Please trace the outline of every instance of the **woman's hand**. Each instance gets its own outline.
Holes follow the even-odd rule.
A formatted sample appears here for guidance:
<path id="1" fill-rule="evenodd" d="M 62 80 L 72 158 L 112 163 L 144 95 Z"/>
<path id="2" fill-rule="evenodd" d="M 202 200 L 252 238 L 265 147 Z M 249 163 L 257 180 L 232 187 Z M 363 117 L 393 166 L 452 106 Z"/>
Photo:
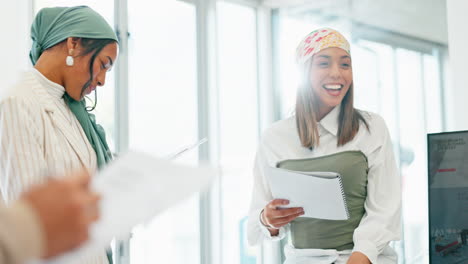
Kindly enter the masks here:
<path id="1" fill-rule="evenodd" d="M 283 226 L 289 223 L 298 217 L 304 214 L 304 211 L 302 207 L 284 208 L 279 208 L 277 207 L 289 205 L 289 201 L 284 199 L 275 199 L 266 205 L 261 214 L 260 218 L 263 224 L 268 227 L 271 235 L 274 236 L 278 235 L 279 231 L 278 229 Z"/>
<path id="2" fill-rule="evenodd" d="M 33 187 L 27 192 L 23 194 L 21 198 L 25 201 L 36 211 L 45 236 L 43 258 L 49 258 L 73 249 L 85 242 L 89 237 L 89 226 L 99 218 L 99 212 L 98 203 L 101 197 L 89 188 L 91 177 L 85 170 L 73 176 L 58 180 L 52 179 L 47 183 L 43 185 Z"/>
<path id="3" fill-rule="evenodd" d="M 367 256 L 360 252 L 356 252 L 358 251 L 354 252 L 353 252 L 347 262 L 347 264 L 371 264 L 370 260 L 367 257 Z"/>

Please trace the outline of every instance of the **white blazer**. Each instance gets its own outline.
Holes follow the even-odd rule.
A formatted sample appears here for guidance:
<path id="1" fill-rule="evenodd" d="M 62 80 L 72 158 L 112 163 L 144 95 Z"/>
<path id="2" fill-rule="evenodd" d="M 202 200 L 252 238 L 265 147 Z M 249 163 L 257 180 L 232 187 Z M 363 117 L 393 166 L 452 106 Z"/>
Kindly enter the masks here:
<path id="1" fill-rule="evenodd" d="M 33 184 L 45 182 L 48 177 L 62 177 L 84 167 L 93 173 L 96 169 L 96 155 L 77 119 L 70 110 L 62 98 L 65 91 L 64 87 L 50 81 L 39 72 L 34 69 L 25 74 L 11 92 L 9 96 L 0 102 L 0 190 L 4 201 L 8 204 L 15 200 Z M 103 250 L 102 256 L 88 258 L 78 263 L 108 263 Z"/>

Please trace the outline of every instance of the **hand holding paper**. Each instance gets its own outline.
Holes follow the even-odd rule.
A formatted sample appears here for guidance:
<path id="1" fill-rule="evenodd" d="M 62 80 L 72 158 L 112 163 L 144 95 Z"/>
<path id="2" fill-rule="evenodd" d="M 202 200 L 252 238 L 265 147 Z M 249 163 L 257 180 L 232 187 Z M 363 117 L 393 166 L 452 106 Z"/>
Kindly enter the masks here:
<path id="1" fill-rule="evenodd" d="M 169 161 L 155 158 L 146 154 L 134 152 L 130 152 L 123 155 L 101 171 L 94 179 L 92 183 L 92 188 L 103 196 L 100 206 L 101 212 L 101 218 L 91 229 L 90 241 L 77 250 L 57 258 L 47 263 L 60 264 L 64 263 L 71 264 L 79 262 L 80 257 L 98 252 L 103 252 L 105 247 L 109 244 L 112 238 L 128 234 L 134 226 L 150 219 L 164 210 L 187 198 L 194 193 L 207 188 L 216 175 L 215 170 L 208 168 L 196 168 L 175 164 Z"/>
<path id="2" fill-rule="evenodd" d="M 279 231 L 273 231 L 272 229 L 278 229 L 283 226 L 286 225 L 298 217 L 304 215 L 304 210 L 302 207 L 280 208 L 289 205 L 289 201 L 284 199 L 275 199 L 268 203 L 265 207 L 261 215 L 261 219 L 263 224 L 270 227 L 270 230 L 271 235 L 277 235 Z"/>

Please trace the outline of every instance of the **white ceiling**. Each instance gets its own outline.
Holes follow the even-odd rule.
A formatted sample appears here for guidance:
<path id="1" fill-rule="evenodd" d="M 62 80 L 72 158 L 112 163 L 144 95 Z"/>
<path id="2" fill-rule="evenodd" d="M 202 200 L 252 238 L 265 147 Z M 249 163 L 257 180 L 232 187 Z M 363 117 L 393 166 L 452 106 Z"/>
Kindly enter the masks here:
<path id="1" fill-rule="evenodd" d="M 274 8 L 281 8 L 289 13 L 300 16 L 309 13 L 319 13 L 350 18 L 361 23 L 411 36 L 444 44 L 447 44 L 446 0 L 263 0 L 261 4 Z"/>

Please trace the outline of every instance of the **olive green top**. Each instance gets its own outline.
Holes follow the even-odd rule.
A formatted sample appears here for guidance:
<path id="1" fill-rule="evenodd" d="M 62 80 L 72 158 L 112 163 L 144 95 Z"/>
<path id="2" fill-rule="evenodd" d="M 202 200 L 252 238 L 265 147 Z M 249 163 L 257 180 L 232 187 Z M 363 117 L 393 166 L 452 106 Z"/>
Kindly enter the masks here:
<path id="1" fill-rule="evenodd" d="M 367 184 L 368 166 L 367 157 L 360 151 L 345 151 L 325 156 L 305 159 L 285 160 L 278 163 L 276 167 L 298 171 L 327 171 L 339 173 L 342 178 L 343 187 L 346 199 L 350 217 L 348 220 L 328 220 L 300 217 L 291 222 L 290 241 L 295 248 L 303 249 L 307 248 L 328 249 L 344 250 L 354 248 L 353 235 L 354 231 L 358 226 L 365 212 L 364 204 L 367 196 Z"/>

